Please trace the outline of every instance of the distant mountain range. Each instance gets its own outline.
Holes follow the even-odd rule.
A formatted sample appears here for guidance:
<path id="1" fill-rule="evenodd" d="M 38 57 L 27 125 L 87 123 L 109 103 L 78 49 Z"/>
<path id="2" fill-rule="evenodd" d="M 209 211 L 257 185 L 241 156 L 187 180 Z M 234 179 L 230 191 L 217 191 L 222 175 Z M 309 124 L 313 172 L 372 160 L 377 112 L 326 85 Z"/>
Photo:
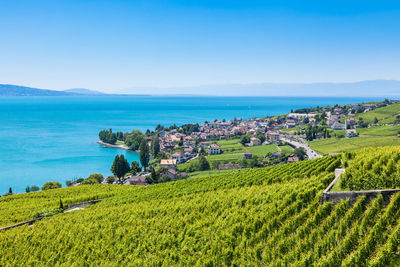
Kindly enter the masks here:
<path id="1" fill-rule="evenodd" d="M 100 92 L 82 88 L 70 89 L 62 91 L 43 89 L 34 88 L 22 86 L 6 84 L 0 84 L 0 96 L 71 96 L 104 95 Z"/>
<path id="2" fill-rule="evenodd" d="M 139 96 L 148 95 L 173 95 L 224 96 L 277 96 L 334 97 L 349 97 L 353 96 L 400 98 L 400 81 L 394 80 L 370 80 L 366 81 L 343 83 L 311 83 L 307 84 L 293 83 L 272 83 L 250 84 L 224 84 L 182 87 L 159 88 L 153 87 L 134 87 L 122 90 L 114 91 L 113 95 L 135 95 Z M 81 88 L 68 89 L 63 91 L 33 88 L 22 86 L 6 84 L 0 84 L 0 96 L 106 96 L 110 95 L 98 91 Z"/>
<path id="3" fill-rule="evenodd" d="M 369 80 L 365 81 L 344 83 L 311 83 L 307 84 L 295 83 L 271 83 L 249 84 L 221 84 L 186 87 L 157 88 L 151 87 L 134 87 L 118 91 L 118 93 L 131 94 L 140 92 L 155 95 L 203 95 L 226 96 L 312 96 L 331 97 L 335 96 L 340 97 L 362 96 L 369 97 L 400 97 L 400 81 L 396 80 Z"/>
<path id="4" fill-rule="evenodd" d="M 65 92 L 77 94 L 86 95 L 104 95 L 104 93 L 98 91 L 82 88 L 72 88 L 74 89 L 68 89 L 63 91 Z"/>

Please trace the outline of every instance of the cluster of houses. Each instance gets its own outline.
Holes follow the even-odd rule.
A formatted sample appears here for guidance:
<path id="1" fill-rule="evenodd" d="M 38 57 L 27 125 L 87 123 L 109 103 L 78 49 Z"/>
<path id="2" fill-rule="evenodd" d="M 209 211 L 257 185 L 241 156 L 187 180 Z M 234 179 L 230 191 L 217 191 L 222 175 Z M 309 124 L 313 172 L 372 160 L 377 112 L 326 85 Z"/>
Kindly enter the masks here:
<path id="1" fill-rule="evenodd" d="M 261 140 L 255 136 L 258 132 L 265 133 L 266 143 L 280 144 L 282 135 L 288 135 L 287 133 L 279 131 L 279 129 L 286 128 L 292 128 L 304 123 L 305 121 L 312 125 L 317 125 L 316 113 L 292 113 L 284 116 L 269 118 L 255 118 L 244 120 L 240 118 L 229 121 L 222 121 L 206 122 L 200 126 L 198 131 L 191 132 L 190 134 L 183 134 L 179 129 L 163 130 L 159 132 L 159 136 L 160 150 L 169 155 L 169 159 L 162 159 L 159 166 L 167 170 L 164 174 L 174 179 L 179 175 L 177 172 L 177 164 L 186 162 L 197 157 L 201 150 L 205 151 L 210 155 L 215 155 L 223 152 L 219 146 L 212 141 L 231 138 L 240 135 L 251 134 L 249 146 L 255 146 L 262 145 Z M 362 109 L 362 112 L 367 112 L 376 108 L 378 104 L 373 103 L 369 104 L 354 104 L 342 106 L 322 108 L 320 111 L 325 112 L 327 125 L 334 130 L 346 130 L 347 137 L 352 137 L 357 136 L 356 130 L 353 129 L 358 127 L 356 120 L 352 117 Z M 146 184 L 145 176 L 135 176 L 130 178 L 126 183 L 135 184 Z M 234 168 L 236 164 L 221 164 L 220 169 Z M 244 155 L 244 159 L 251 159 L 252 155 L 251 151 L 245 151 Z M 288 162 L 296 162 L 300 160 L 295 156 L 288 157 Z M 344 124 L 340 122 L 340 118 L 348 117 Z M 279 152 L 275 152 L 273 157 L 280 157 Z"/>
<path id="2" fill-rule="evenodd" d="M 259 132 L 264 132 L 269 129 L 272 130 L 283 126 L 283 124 L 278 124 L 275 119 L 271 118 L 262 119 L 260 118 L 255 118 L 247 120 L 243 120 L 239 118 L 227 122 L 223 121 L 207 122 L 200 126 L 199 131 L 190 133 L 189 135 L 182 133 L 175 129 L 168 131 L 160 131 L 159 134 L 160 150 L 170 155 L 171 159 L 175 159 L 177 164 L 185 162 L 196 156 L 198 152 L 202 149 L 210 155 L 213 155 L 222 153 L 221 149 L 217 144 L 213 143 L 213 140 L 227 139 L 236 136 L 250 133 L 251 134 L 249 146 L 255 146 L 262 145 L 261 140 L 255 136 Z M 267 132 L 267 138 L 271 138 L 270 142 L 277 143 L 279 140 L 279 132 Z M 177 151 L 175 152 L 171 153 L 171 151 Z"/>
<path id="3" fill-rule="evenodd" d="M 354 116 L 361 111 L 365 113 L 374 110 L 379 105 L 376 103 L 372 103 L 370 104 L 362 104 L 364 105 L 356 104 L 352 104 L 341 107 L 334 108 L 333 111 L 327 112 L 327 125 L 331 127 L 331 129 L 336 130 L 346 130 L 346 137 L 350 138 L 352 137 L 356 137 L 357 133 L 355 129 L 363 127 L 357 124 L 357 122 Z M 344 121 L 344 123 L 340 123 L 339 119 L 347 117 Z"/>

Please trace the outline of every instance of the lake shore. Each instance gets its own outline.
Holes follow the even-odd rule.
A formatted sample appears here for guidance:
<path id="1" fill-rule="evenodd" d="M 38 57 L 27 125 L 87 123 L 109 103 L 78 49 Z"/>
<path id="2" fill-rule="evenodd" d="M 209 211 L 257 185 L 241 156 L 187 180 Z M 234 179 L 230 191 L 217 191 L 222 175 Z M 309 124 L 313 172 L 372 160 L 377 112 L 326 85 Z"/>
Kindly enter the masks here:
<path id="1" fill-rule="evenodd" d="M 137 151 L 131 150 L 130 148 L 124 145 L 115 145 L 107 143 L 104 142 L 99 140 L 99 141 L 96 142 L 104 147 L 111 148 L 116 148 L 125 150 L 130 151 L 137 153 L 139 152 Z"/>

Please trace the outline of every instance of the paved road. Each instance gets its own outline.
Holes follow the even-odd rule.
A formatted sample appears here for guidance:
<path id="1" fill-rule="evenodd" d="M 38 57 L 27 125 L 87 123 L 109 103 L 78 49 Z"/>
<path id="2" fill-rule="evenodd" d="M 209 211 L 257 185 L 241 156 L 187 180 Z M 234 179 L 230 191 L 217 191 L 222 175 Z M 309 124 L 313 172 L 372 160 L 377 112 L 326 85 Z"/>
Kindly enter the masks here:
<path id="1" fill-rule="evenodd" d="M 303 147 L 306 151 L 308 159 L 313 159 L 322 157 L 323 156 L 319 154 L 310 148 L 307 143 L 306 143 L 295 141 L 290 140 L 285 138 L 281 138 L 281 140 L 286 142 L 297 148 L 299 147 Z"/>

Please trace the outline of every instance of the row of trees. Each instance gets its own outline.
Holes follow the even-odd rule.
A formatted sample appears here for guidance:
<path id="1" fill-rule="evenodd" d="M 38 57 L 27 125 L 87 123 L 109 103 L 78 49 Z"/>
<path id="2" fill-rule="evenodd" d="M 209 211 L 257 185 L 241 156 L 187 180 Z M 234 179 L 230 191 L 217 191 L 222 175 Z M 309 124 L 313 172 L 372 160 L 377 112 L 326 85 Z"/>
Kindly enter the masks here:
<path id="1" fill-rule="evenodd" d="M 329 138 L 331 137 L 330 132 L 326 126 L 314 126 L 308 125 L 305 129 L 304 131 L 300 131 L 296 134 L 305 134 L 306 138 L 307 141 L 311 141 L 318 138 Z"/>
<path id="2" fill-rule="evenodd" d="M 111 127 L 109 130 L 101 130 L 99 133 L 99 138 L 102 142 L 110 144 L 114 144 L 119 140 L 123 141 L 124 140 L 124 136 L 123 132 L 115 132 L 117 133 L 112 132 L 112 131 Z"/>
<path id="3" fill-rule="evenodd" d="M 175 124 L 172 125 L 168 127 L 165 127 L 161 125 L 160 124 L 156 126 L 155 131 L 158 133 L 162 131 L 167 131 L 176 130 L 181 133 L 183 133 L 187 135 L 189 135 L 194 132 L 199 132 L 200 130 L 200 126 L 198 123 L 194 124 L 190 124 L 184 124 L 179 127 Z"/>

